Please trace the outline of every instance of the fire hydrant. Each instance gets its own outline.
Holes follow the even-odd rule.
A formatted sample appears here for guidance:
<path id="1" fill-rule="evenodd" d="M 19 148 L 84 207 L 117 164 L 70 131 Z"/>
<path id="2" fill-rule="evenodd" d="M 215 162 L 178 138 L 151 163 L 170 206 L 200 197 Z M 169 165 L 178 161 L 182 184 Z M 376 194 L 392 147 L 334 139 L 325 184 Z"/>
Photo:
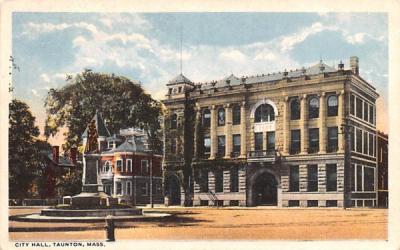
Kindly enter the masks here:
<path id="1" fill-rule="evenodd" d="M 107 215 L 105 219 L 106 225 L 105 227 L 106 231 L 106 241 L 109 242 L 115 241 L 115 226 L 113 218 L 111 215 Z"/>

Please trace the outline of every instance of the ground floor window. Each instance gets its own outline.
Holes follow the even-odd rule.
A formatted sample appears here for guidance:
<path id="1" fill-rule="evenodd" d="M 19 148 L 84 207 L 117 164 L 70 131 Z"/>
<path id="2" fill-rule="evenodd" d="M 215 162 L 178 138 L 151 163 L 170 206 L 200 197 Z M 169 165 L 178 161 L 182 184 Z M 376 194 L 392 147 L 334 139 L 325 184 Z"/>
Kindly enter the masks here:
<path id="1" fill-rule="evenodd" d="M 288 206 L 291 207 L 299 207 L 299 200 L 289 200 L 288 202 Z"/>
<path id="2" fill-rule="evenodd" d="M 121 195 L 122 193 L 122 183 L 120 182 L 116 182 L 116 193 L 117 195 Z"/>
<path id="3" fill-rule="evenodd" d="M 308 165 L 307 168 L 308 181 L 307 184 L 307 191 L 309 192 L 313 192 L 318 191 L 318 166 L 316 165 Z"/>
<path id="4" fill-rule="evenodd" d="M 298 192 L 299 190 L 299 166 L 290 166 L 289 186 L 289 191 L 294 192 Z"/>
<path id="5" fill-rule="evenodd" d="M 223 172 L 221 170 L 217 170 L 214 172 L 215 182 L 215 192 L 223 192 Z"/>
<path id="6" fill-rule="evenodd" d="M 199 180 L 200 192 L 208 192 L 208 171 L 204 170 L 201 170 L 199 173 Z"/>
<path id="7" fill-rule="evenodd" d="M 327 191 L 337 191 L 337 165 L 335 164 L 327 164 L 326 167 L 326 173 L 327 185 L 326 187 Z"/>
<path id="8" fill-rule="evenodd" d="M 318 207 L 318 200 L 308 200 L 307 203 L 307 207 Z"/>
<path id="9" fill-rule="evenodd" d="M 238 181 L 239 183 L 238 173 L 238 169 L 236 168 L 232 168 L 230 171 L 230 192 L 238 192 L 238 187 L 239 185 Z"/>
<path id="10" fill-rule="evenodd" d="M 337 200 L 327 200 L 326 203 L 326 207 L 337 207 Z"/>
<path id="11" fill-rule="evenodd" d="M 375 168 L 373 167 L 357 164 L 351 164 L 351 181 L 352 191 L 359 192 L 371 192 L 375 191 Z"/>

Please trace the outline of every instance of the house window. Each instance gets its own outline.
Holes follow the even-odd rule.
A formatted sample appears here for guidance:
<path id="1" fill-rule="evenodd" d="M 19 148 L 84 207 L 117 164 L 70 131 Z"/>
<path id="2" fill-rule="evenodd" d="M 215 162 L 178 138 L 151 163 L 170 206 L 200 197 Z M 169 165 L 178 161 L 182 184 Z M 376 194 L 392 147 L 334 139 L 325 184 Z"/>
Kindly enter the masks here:
<path id="1" fill-rule="evenodd" d="M 293 154 L 298 154 L 300 151 L 301 144 L 300 139 L 300 130 L 291 130 L 291 144 L 290 153 Z"/>
<path id="2" fill-rule="evenodd" d="M 211 117 L 211 113 L 209 109 L 205 109 L 203 112 L 203 127 L 208 128 L 210 127 Z"/>
<path id="3" fill-rule="evenodd" d="M 132 159 L 127 159 L 127 170 L 128 172 L 132 172 Z"/>
<path id="4" fill-rule="evenodd" d="M 364 131 L 363 134 L 363 154 L 368 154 L 368 133 Z"/>
<path id="5" fill-rule="evenodd" d="M 237 125 L 241 123 L 241 107 L 239 105 L 235 105 L 234 107 L 233 105 L 232 114 L 232 121 L 233 125 Z"/>
<path id="6" fill-rule="evenodd" d="M 171 129 L 176 129 L 177 127 L 177 114 L 172 114 L 170 124 Z"/>
<path id="7" fill-rule="evenodd" d="M 369 107 L 369 123 L 374 124 L 375 124 L 374 108 L 373 104 L 372 106 L 371 104 Z"/>
<path id="8" fill-rule="evenodd" d="M 369 120 L 369 106 L 367 102 L 364 102 L 364 111 L 363 109 L 364 113 L 363 111 L 364 114 L 363 119 L 368 122 Z"/>
<path id="9" fill-rule="evenodd" d="M 117 160 L 116 163 L 117 167 L 117 171 L 120 172 L 122 171 L 122 167 L 123 163 L 122 160 Z"/>
<path id="10" fill-rule="evenodd" d="M 275 120 L 275 116 L 273 107 L 271 105 L 267 104 L 262 104 L 256 109 L 255 114 L 255 123 L 262 122 L 266 122 L 273 121 Z"/>
<path id="11" fill-rule="evenodd" d="M 290 170 L 289 185 L 289 191 L 292 192 L 298 192 L 299 190 L 299 167 L 297 166 L 290 166 Z"/>
<path id="12" fill-rule="evenodd" d="M 308 192 L 314 192 L 318 191 L 318 166 L 316 165 L 309 165 L 307 168 L 307 174 L 308 178 L 307 189 Z"/>
<path id="13" fill-rule="evenodd" d="M 319 150 L 319 128 L 310 128 L 309 131 L 309 153 L 317 153 Z"/>
<path id="14" fill-rule="evenodd" d="M 328 97 L 328 110 L 327 115 L 330 116 L 337 116 L 338 114 L 338 100 L 336 95 L 332 95 Z"/>
<path id="15" fill-rule="evenodd" d="M 106 161 L 103 167 L 103 172 L 111 172 L 110 162 L 108 161 Z"/>
<path id="16" fill-rule="evenodd" d="M 126 194 L 131 195 L 132 195 L 132 185 L 131 181 L 127 181 L 129 182 L 126 182 Z"/>
<path id="17" fill-rule="evenodd" d="M 319 116 L 319 101 L 317 97 L 311 97 L 309 101 L 309 119 L 318 118 Z"/>
<path id="18" fill-rule="evenodd" d="M 355 97 L 356 96 L 352 95 L 350 97 L 350 114 L 353 115 L 355 114 Z"/>
<path id="19" fill-rule="evenodd" d="M 121 195 L 122 193 L 122 183 L 120 182 L 116 182 L 116 193 L 117 195 Z"/>
<path id="20" fill-rule="evenodd" d="M 141 169 L 142 175 L 147 175 L 149 172 L 148 160 L 141 160 Z"/>
<path id="21" fill-rule="evenodd" d="M 233 152 L 236 153 L 240 153 L 241 147 L 241 136 L 240 134 L 237 134 L 233 135 Z"/>
<path id="22" fill-rule="evenodd" d="M 171 139 L 171 145 L 170 143 L 171 149 L 171 154 L 176 154 L 176 150 L 177 148 L 176 143 L 176 139 L 175 137 Z"/>
<path id="23" fill-rule="evenodd" d="M 257 132 L 259 133 L 254 133 L 254 139 L 255 147 L 255 151 L 263 150 L 263 133 L 261 132 Z"/>
<path id="24" fill-rule="evenodd" d="M 327 183 L 326 190 L 329 191 L 337 191 L 337 165 L 335 164 L 327 164 L 326 167 L 326 175 Z"/>
<path id="25" fill-rule="evenodd" d="M 218 156 L 222 156 L 225 155 L 225 136 L 218 136 Z"/>
<path id="26" fill-rule="evenodd" d="M 373 156 L 374 142 L 373 134 L 370 133 L 369 136 L 369 147 L 368 154 L 371 156 Z"/>
<path id="27" fill-rule="evenodd" d="M 298 99 L 296 98 L 297 99 L 293 99 L 290 103 L 290 110 L 291 120 L 296 120 L 300 119 L 300 104 Z"/>
<path id="28" fill-rule="evenodd" d="M 356 152 L 362 153 L 362 130 L 358 129 L 356 129 Z"/>
<path id="29" fill-rule="evenodd" d="M 204 137 L 204 154 L 210 154 L 211 144 L 211 142 L 210 137 Z"/>
<path id="30" fill-rule="evenodd" d="M 218 111 L 218 126 L 224 126 L 225 124 L 225 109 L 223 108 L 219 108 Z"/>
<path id="31" fill-rule="evenodd" d="M 270 151 L 274 151 L 275 149 L 275 133 L 274 131 L 271 131 L 267 132 L 267 150 Z"/>
<path id="32" fill-rule="evenodd" d="M 330 152 L 336 152 L 338 148 L 338 127 L 328 127 L 328 146 L 327 151 Z"/>
<path id="33" fill-rule="evenodd" d="M 220 170 L 216 170 L 215 172 L 214 170 L 215 182 L 215 192 L 217 193 L 219 192 L 223 192 L 223 172 Z"/>
<path id="34" fill-rule="evenodd" d="M 368 167 L 364 166 L 364 191 L 373 191 L 375 190 L 374 186 L 374 168 L 370 167 Z"/>
<path id="35" fill-rule="evenodd" d="M 362 119 L 362 113 L 363 115 L 362 108 L 363 110 L 362 100 L 360 98 L 356 97 L 356 116 L 361 119 Z"/>
<path id="36" fill-rule="evenodd" d="M 238 169 L 236 168 L 231 168 L 230 173 L 230 192 L 238 192 L 239 179 L 238 176 Z"/>

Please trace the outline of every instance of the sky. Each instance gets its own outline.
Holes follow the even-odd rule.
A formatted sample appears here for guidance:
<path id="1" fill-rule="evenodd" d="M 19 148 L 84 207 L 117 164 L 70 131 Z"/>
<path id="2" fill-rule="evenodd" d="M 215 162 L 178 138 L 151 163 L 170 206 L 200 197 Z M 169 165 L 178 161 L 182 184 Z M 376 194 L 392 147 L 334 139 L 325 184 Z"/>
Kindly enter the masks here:
<path id="1" fill-rule="evenodd" d="M 358 56 L 360 60 L 360 76 L 375 86 L 380 96 L 377 102 L 377 128 L 388 133 L 388 32 L 387 15 L 383 13 L 271 13 L 264 12 L 250 13 L 200 13 L 33 13 L 13 12 L 12 54 L 19 69 L 13 72 L 14 97 L 27 102 L 37 119 L 37 125 L 43 130 L 45 116 L 44 100 L 50 88 L 60 88 L 66 84 L 65 79 L 67 74 L 77 74 L 88 68 L 98 72 L 122 75 L 142 83 L 143 88 L 156 99 L 162 100 L 167 92 L 166 83 L 180 73 L 181 46 L 182 48 L 182 73 L 194 82 L 199 82 L 222 79 L 232 73 L 238 76 L 263 74 L 311 66 L 322 60 L 329 65 L 337 65 L 341 59 L 348 69 L 350 56 Z M 62 135 L 50 139 L 50 144 L 61 145 Z"/>

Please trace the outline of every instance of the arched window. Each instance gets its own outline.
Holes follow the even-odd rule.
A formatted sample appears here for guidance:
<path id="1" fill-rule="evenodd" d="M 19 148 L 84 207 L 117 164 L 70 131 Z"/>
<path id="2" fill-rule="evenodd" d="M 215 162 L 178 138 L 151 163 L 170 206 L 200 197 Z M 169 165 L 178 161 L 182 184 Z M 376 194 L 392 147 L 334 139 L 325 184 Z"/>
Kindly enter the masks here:
<path id="1" fill-rule="evenodd" d="M 232 114 L 232 121 L 233 125 L 237 125 L 241 123 L 241 107 L 239 105 L 235 105 L 234 107 L 233 105 Z"/>
<path id="2" fill-rule="evenodd" d="M 177 114 L 173 114 L 171 117 L 170 125 L 171 129 L 176 129 L 177 127 Z"/>
<path id="3" fill-rule="evenodd" d="M 300 119 L 300 104 L 298 99 L 297 98 L 293 100 L 292 100 L 290 104 L 290 110 L 291 116 L 291 120 L 296 120 Z"/>
<path id="4" fill-rule="evenodd" d="M 318 118 L 319 116 L 319 101 L 317 97 L 313 97 L 309 99 L 309 117 L 310 119 L 314 118 Z"/>
<path id="5" fill-rule="evenodd" d="M 336 95 L 332 95 L 328 97 L 327 101 L 328 107 L 328 111 L 327 109 L 328 116 L 337 116 L 338 114 L 338 100 Z"/>
<path id="6" fill-rule="evenodd" d="M 209 109 L 205 109 L 203 112 L 203 117 L 202 121 L 203 127 L 208 128 L 210 127 L 211 115 L 211 113 Z"/>
<path id="7" fill-rule="evenodd" d="M 103 172 L 110 172 L 110 162 L 108 161 L 106 161 L 103 167 Z"/>
<path id="8" fill-rule="evenodd" d="M 256 123 L 261 122 L 266 122 L 273 121 L 275 120 L 275 116 L 273 107 L 271 105 L 267 104 L 263 104 L 258 107 L 257 108 L 255 112 L 255 121 Z"/>
<path id="9" fill-rule="evenodd" d="M 224 126 L 225 124 L 225 109 L 223 108 L 219 108 L 218 111 L 218 126 Z"/>

